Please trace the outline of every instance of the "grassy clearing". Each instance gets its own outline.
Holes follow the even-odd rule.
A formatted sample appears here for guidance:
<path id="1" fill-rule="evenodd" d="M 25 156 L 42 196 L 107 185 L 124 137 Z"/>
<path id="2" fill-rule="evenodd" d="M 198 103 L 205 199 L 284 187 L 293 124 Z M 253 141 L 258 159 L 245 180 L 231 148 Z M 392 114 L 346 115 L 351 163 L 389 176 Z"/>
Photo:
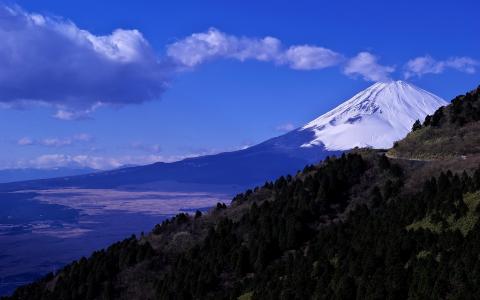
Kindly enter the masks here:
<path id="1" fill-rule="evenodd" d="M 429 230 L 435 233 L 441 233 L 442 229 L 440 223 L 433 223 L 430 216 L 429 215 L 424 218 L 411 224 L 406 227 L 407 230 L 411 230 L 416 231 L 414 230 L 422 229 Z"/>
<path id="2" fill-rule="evenodd" d="M 246 293 L 242 295 L 237 298 L 239 300 L 251 300 L 253 296 L 253 292 L 250 292 Z"/>
<path id="3" fill-rule="evenodd" d="M 444 231 L 453 231 L 458 230 L 465 236 L 473 229 L 479 218 L 478 213 L 477 215 L 476 210 L 480 202 L 480 192 L 473 193 L 468 193 L 464 195 L 463 200 L 468 208 L 466 215 L 460 218 L 455 219 L 453 215 L 447 216 L 445 219 L 447 226 L 443 229 L 441 223 L 436 223 L 432 222 L 430 214 L 422 219 L 411 224 L 405 227 L 408 230 L 415 230 L 422 229 L 429 230 L 435 233 L 440 233 Z"/>
<path id="4" fill-rule="evenodd" d="M 468 210 L 467 214 L 463 217 L 455 221 L 450 222 L 451 226 L 450 227 L 451 230 L 459 229 L 465 237 L 473 228 L 477 222 L 479 218 L 478 214 L 476 212 L 477 207 L 480 202 L 480 191 L 475 193 L 468 193 L 464 195 L 464 203 L 468 206 Z"/>
<path id="5" fill-rule="evenodd" d="M 392 157 L 413 159 L 426 160 L 441 160 L 480 153 L 480 135 L 478 135 L 480 128 L 480 122 L 474 122 L 463 127 L 456 127 L 452 125 L 440 127 L 425 127 L 410 133 L 402 140 L 396 143 L 395 147 L 388 151 L 388 155 Z"/>
<path id="6" fill-rule="evenodd" d="M 329 259 L 330 264 L 335 268 L 337 268 L 339 264 L 339 258 L 336 254 L 333 258 Z"/>
<path id="7" fill-rule="evenodd" d="M 427 258 L 427 257 L 432 255 L 432 253 L 431 252 L 426 250 L 423 250 L 419 252 L 416 257 L 417 257 L 417 259 Z"/>

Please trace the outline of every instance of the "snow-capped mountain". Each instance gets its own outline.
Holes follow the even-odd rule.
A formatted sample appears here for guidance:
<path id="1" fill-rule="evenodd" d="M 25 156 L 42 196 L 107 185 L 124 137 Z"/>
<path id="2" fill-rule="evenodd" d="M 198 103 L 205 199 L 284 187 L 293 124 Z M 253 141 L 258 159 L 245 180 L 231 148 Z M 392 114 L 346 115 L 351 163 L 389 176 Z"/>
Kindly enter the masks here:
<path id="1" fill-rule="evenodd" d="M 0 184 L 0 191 L 37 188 L 41 189 L 66 187 L 103 188 L 151 188 L 166 189 L 173 183 L 179 183 L 184 186 L 193 184 L 196 190 L 200 185 L 207 186 L 237 186 L 250 187 L 289 173 L 294 173 L 308 164 L 316 163 L 328 156 L 337 155 L 356 146 L 360 147 L 389 148 L 395 141 L 404 137 L 410 130 L 416 119 L 423 120 L 427 114 L 431 114 L 439 107 L 447 104 L 444 100 L 426 91 L 407 83 L 399 81 L 383 83 L 377 83 L 354 96 L 331 111 L 326 113 L 302 127 L 254 146 L 242 150 L 192 158 L 170 163 L 159 163 L 71 177 L 6 184 Z"/>
<path id="2" fill-rule="evenodd" d="M 431 114 L 440 107 L 448 104 L 445 100 L 425 90 L 403 81 L 392 81 L 390 82 L 379 82 L 360 92 L 334 109 L 324 114 L 302 127 L 299 131 L 313 131 L 315 135 L 314 139 L 302 145 L 302 147 L 310 147 L 314 145 L 323 145 L 326 150 L 347 150 L 356 147 L 389 148 L 396 141 L 403 138 L 410 131 L 415 120 L 423 121 L 427 114 Z"/>

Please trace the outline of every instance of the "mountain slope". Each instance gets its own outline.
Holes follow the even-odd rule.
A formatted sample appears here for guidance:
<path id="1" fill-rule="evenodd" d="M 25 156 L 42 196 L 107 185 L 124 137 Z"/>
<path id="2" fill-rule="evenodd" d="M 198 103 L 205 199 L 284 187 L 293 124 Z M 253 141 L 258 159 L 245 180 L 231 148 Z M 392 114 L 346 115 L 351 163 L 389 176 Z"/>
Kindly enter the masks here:
<path id="1" fill-rule="evenodd" d="M 423 162 L 386 158 L 381 152 L 366 149 L 354 151 L 339 158 L 331 158 L 316 166 L 309 166 L 295 176 L 287 176 L 236 196 L 231 206 L 219 205 L 207 215 L 198 213 L 193 216 L 182 214 L 155 227 L 151 233 L 140 238 L 132 237 L 95 253 L 88 259 L 82 259 L 35 283 L 19 289 L 10 299 L 268 299 L 477 299 L 480 292 L 480 171 L 477 164 L 455 165 L 458 175 L 444 168 L 432 176 L 418 170 L 426 170 L 440 162 Z M 458 124 L 458 130 L 476 120 L 476 115 Z M 435 118 L 435 126 L 446 126 L 447 118 Z M 413 189 L 406 184 L 410 181 L 422 183 Z M 473 106 L 479 107 L 480 99 L 474 97 Z"/>
<path id="2" fill-rule="evenodd" d="M 178 182 L 187 186 L 191 184 L 216 185 L 247 186 L 271 180 L 281 174 L 294 173 L 307 164 L 319 161 L 329 155 L 339 154 L 339 151 L 325 151 L 319 146 L 303 149 L 299 147 L 294 149 L 277 142 L 290 138 L 288 134 L 279 138 L 273 139 L 247 149 L 237 151 L 186 159 L 178 162 L 170 163 L 155 163 L 150 165 L 127 168 L 78 176 L 0 184 L 1 191 L 71 187 L 90 188 L 110 188 L 127 187 L 138 188 L 145 186 L 152 188 L 159 186 L 163 187 L 165 182 Z"/>
<path id="3" fill-rule="evenodd" d="M 376 83 L 331 111 L 314 120 L 303 127 L 243 150 L 193 158 L 171 163 L 162 163 L 73 177 L 0 185 L 0 190 L 15 190 L 29 188 L 53 188 L 70 186 L 92 188 L 104 188 L 147 185 L 151 188 L 166 181 L 190 184 L 235 185 L 244 187 L 261 183 L 275 178 L 283 174 L 294 173 L 308 164 L 316 163 L 328 156 L 337 155 L 348 149 L 370 146 L 377 148 L 390 147 L 393 143 L 407 134 L 415 120 L 421 119 L 446 102 L 434 95 L 404 82 Z"/>

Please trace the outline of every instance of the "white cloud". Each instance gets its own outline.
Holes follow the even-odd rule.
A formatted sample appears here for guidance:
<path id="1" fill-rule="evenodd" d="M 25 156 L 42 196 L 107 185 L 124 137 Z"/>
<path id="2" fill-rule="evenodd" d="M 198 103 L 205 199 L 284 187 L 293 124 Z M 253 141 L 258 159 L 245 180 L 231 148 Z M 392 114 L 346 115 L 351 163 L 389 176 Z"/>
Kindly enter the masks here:
<path id="1" fill-rule="evenodd" d="M 266 37 L 262 39 L 244 38 L 240 38 L 226 34 L 214 28 L 210 28 L 207 32 L 195 33 L 187 37 L 167 46 L 167 56 L 185 67 L 193 67 L 216 58 L 234 58 L 243 61 L 247 59 L 254 59 L 264 61 L 271 61 L 280 54 L 281 43 L 278 39 L 271 37 Z"/>
<path id="2" fill-rule="evenodd" d="M 46 155 L 42 155 L 33 159 L 19 162 L 19 166 L 23 167 L 40 168 L 51 169 L 49 168 L 70 167 L 74 168 L 77 167 L 85 167 L 102 170 L 103 169 L 108 169 L 118 167 L 121 165 L 116 160 L 108 158 L 84 155 L 76 155 L 54 154 L 48 154 Z"/>
<path id="3" fill-rule="evenodd" d="M 24 138 L 20 138 L 17 142 L 17 144 L 21 146 L 25 146 L 34 144 L 34 141 L 28 137 L 22 137 Z"/>
<path id="4" fill-rule="evenodd" d="M 134 149 L 143 151 L 151 153 L 158 153 L 162 151 L 162 149 L 160 145 L 158 144 L 151 144 L 139 142 L 133 142 L 132 144 L 131 142 L 131 147 Z"/>
<path id="5" fill-rule="evenodd" d="M 302 70 L 308 70 L 321 69 L 335 65 L 340 63 L 343 56 L 327 48 L 308 45 L 292 46 L 287 49 L 283 46 L 280 40 L 274 37 L 269 36 L 262 38 L 238 37 L 233 35 L 229 35 L 211 27 L 208 31 L 200 33 L 195 33 L 168 46 L 166 55 L 182 66 L 190 68 L 215 59 L 224 58 L 236 59 L 240 61 L 251 60 L 270 62 L 280 65 L 287 65 L 293 69 Z"/>
<path id="6" fill-rule="evenodd" d="M 78 141 L 87 142 L 91 141 L 93 138 L 90 134 L 84 133 L 79 133 L 81 134 L 77 134 L 73 136 L 73 139 Z"/>
<path id="7" fill-rule="evenodd" d="M 245 143 L 238 146 L 219 149 L 214 148 L 206 149 L 186 149 L 188 153 L 180 155 L 161 155 L 157 153 L 153 153 L 142 155 L 121 155 L 113 156 L 90 154 L 70 154 L 58 153 L 41 155 L 37 157 L 26 159 L 21 159 L 15 162 L 10 162 L 2 165 L 0 168 L 4 169 L 17 168 L 33 168 L 48 169 L 65 167 L 74 168 L 91 168 L 99 170 L 109 170 L 128 165 L 145 165 L 160 162 L 173 162 L 189 158 L 226 152 L 234 151 L 250 147 L 252 143 Z M 150 151 L 155 150 L 157 145 L 151 143 Z"/>
<path id="8" fill-rule="evenodd" d="M 293 46 L 288 49 L 284 54 L 285 60 L 289 66 L 293 69 L 300 70 L 310 70 L 321 69 L 336 65 L 342 61 L 343 57 L 339 54 L 327 48 L 305 45 L 302 46 Z"/>
<path id="9" fill-rule="evenodd" d="M 71 111 L 67 111 L 62 109 L 58 109 L 56 113 L 54 115 L 55 118 L 62 120 L 70 121 L 73 120 L 79 120 L 88 118 L 89 115 L 85 113 L 83 112 L 85 111 L 76 111 L 78 112 Z"/>
<path id="10" fill-rule="evenodd" d="M 474 74 L 476 72 L 476 68 L 480 65 L 480 62 L 473 59 L 469 57 L 455 57 L 448 59 L 445 63 L 446 66 L 457 70 L 463 72 L 470 74 Z"/>
<path id="11" fill-rule="evenodd" d="M 47 138 L 39 141 L 38 140 L 38 144 L 49 147 L 58 147 L 70 145 L 72 144 L 72 140 L 67 138 L 68 139 L 51 138 Z"/>
<path id="12" fill-rule="evenodd" d="M 172 68 L 165 62 L 159 60 L 153 49 L 139 31 L 133 30 L 118 29 L 109 35 L 95 35 L 79 28 L 70 21 L 26 12 L 19 8 L 0 5 L 0 101 L 5 106 L 11 107 L 26 106 L 35 103 L 45 104 L 57 109 L 56 117 L 67 120 L 86 117 L 100 105 L 123 105 L 143 102 L 159 98 L 165 88 Z"/>
<path id="13" fill-rule="evenodd" d="M 284 124 L 278 125 L 276 128 L 277 131 L 286 132 L 292 131 L 292 130 L 296 129 L 296 126 L 294 124 L 290 123 L 286 123 Z"/>
<path id="14" fill-rule="evenodd" d="M 427 55 L 425 56 L 417 57 L 413 59 L 408 61 L 404 68 L 405 68 L 404 74 L 405 78 L 409 78 L 415 76 L 421 77 L 426 74 L 441 74 L 448 68 L 454 69 L 461 72 L 472 74 L 476 72 L 476 69 L 480 64 L 479 62 L 469 57 L 452 57 L 442 61 L 435 60 L 432 56 Z"/>
<path id="15" fill-rule="evenodd" d="M 385 81 L 390 80 L 390 74 L 395 71 L 395 67 L 391 66 L 385 66 L 378 64 L 378 58 L 372 54 L 368 52 L 360 52 L 358 55 L 350 59 L 347 63 L 344 69 L 344 74 L 351 76 L 361 75 L 364 80 L 369 81 Z"/>
<path id="16" fill-rule="evenodd" d="M 131 156 L 108 157 L 104 156 L 96 156 L 80 154 L 78 155 L 56 154 L 45 154 L 32 159 L 22 160 L 18 161 L 16 167 L 19 168 L 33 168 L 48 169 L 65 167 L 74 168 L 90 168 L 100 170 L 107 170 L 117 168 L 126 165 L 142 165 L 149 164 L 161 161 L 165 161 L 174 160 L 174 157 L 170 158 L 157 155 Z"/>
<path id="17" fill-rule="evenodd" d="M 62 120 L 70 121 L 73 120 L 82 120 L 89 119 L 91 118 L 91 114 L 97 110 L 99 108 L 106 105 L 106 104 L 99 102 L 95 103 L 94 103 L 88 108 L 73 108 L 63 105 L 58 105 L 57 107 L 57 111 L 54 115 L 55 118 Z"/>

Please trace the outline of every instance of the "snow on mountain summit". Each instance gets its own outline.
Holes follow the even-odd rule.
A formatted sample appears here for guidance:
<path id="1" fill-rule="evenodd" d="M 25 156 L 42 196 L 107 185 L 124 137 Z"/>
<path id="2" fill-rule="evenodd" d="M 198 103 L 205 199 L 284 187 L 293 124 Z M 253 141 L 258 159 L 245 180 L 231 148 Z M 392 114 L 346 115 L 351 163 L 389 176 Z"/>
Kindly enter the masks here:
<path id="1" fill-rule="evenodd" d="M 416 119 L 423 121 L 427 114 L 431 114 L 440 107 L 448 104 L 445 100 L 431 93 L 413 85 L 402 81 L 392 81 L 388 82 L 379 82 L 360 92 L 334 109 L 326 113 L 302 127 L 299 131 L 313 131 L 315 136 L 313 140 L 303 144 L 302 147 L 321 146 L 330 151 L 351 149 L 357 147 L 390 148 L 395 141 L 403 138 L 410 130 Z"/>

